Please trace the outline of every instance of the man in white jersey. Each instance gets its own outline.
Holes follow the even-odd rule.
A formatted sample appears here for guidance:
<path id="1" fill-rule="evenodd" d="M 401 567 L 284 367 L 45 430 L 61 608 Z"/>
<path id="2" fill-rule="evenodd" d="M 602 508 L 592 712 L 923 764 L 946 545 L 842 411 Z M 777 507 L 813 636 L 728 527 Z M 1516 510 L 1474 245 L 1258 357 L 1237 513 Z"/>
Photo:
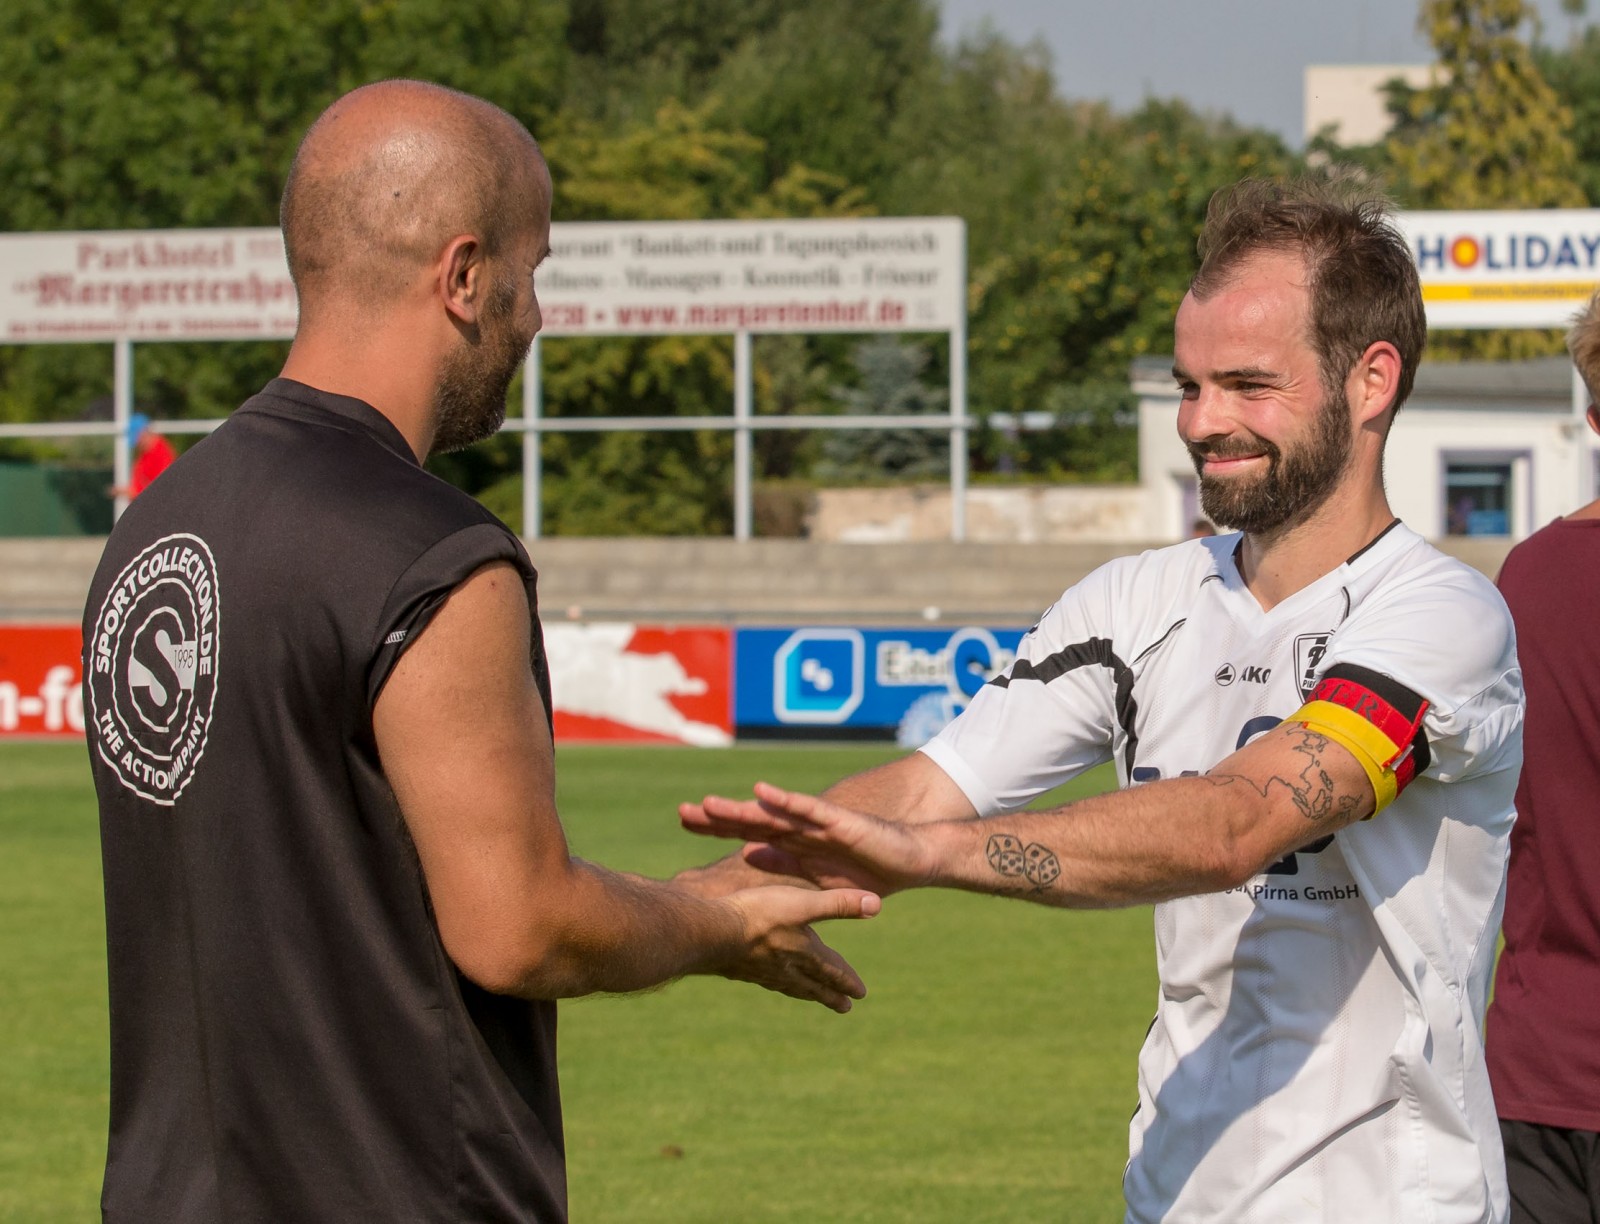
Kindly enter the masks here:
<path id="1" fill-rule="evenodd" d="M 1013 666 L 979 693 L 966 712 L 920 753 L 838 783 L 821 800 L 758 783 L 755 802 L 713 797 L 681 809 L 687 828 L 768 843 L 745 850 L 742 869 L 780 868 L 885 888 L 948 886 L 1082 908 L 1156 902 L 1159 1010 L 1139 1058 L 1139 1099 L 1125 1184 L 1128 1220 L 1245 1221 L 1504 1221 L 1507 1210 L 1502 1154 L 1479 1034 L 1498 924 L 1521 746 L 1522 695 L 1509 616 L 1492 584 L 1398 523 L 1387 504 L 1380 465 L 1390 423 L 1410 389 L 1426 333 L 1413 260 L 1381 202 L 1340 183 L 1247 181 L 1214 198 L 1199 248 L 1203 264 L 1177 314 L 1174 373 L 1183 393 L 1177 426 L 1195 461 L 1206 515 L 1236 531 L 1110 562 L 1064 594 L 1023 641 Z M 1032 798 L 1109 759 L 1126 790 L 1041 812 L 1017 812 Z"/>

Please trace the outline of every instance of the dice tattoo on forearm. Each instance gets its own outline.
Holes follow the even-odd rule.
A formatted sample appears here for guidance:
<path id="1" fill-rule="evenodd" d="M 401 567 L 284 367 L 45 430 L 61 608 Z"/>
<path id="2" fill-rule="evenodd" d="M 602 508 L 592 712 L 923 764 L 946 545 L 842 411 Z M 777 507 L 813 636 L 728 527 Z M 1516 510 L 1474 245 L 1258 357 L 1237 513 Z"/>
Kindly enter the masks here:
<path id="1" fill-rule="evenodd" d="M 985 852 L 990 865 L 998 874 L 1008 877 L 1024 877 L 1040 892 L 1059 878 L 1061 871 L 1059 860 L 1051 850 L 1039 843 L 1024 844 L 1020 838 L 1009 834 L 994 834 L 988 840 Z"/>

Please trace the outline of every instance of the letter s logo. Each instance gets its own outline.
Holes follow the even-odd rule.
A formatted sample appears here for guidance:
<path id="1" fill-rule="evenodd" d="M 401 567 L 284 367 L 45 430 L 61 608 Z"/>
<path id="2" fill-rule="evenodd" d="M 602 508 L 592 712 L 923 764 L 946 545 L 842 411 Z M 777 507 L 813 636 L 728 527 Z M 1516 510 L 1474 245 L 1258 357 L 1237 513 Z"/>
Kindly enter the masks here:
<path id="1" fill-rule="evenodd" d="M 166 729 L 175 715 L 182 686 L 174 658 L 182 639 L 182 627 L 177 617 L 163 609 L 148 619 L 135 635 L 128 664 L 128 682 L 135 705 L 142 719 L 153 728 Z"/>

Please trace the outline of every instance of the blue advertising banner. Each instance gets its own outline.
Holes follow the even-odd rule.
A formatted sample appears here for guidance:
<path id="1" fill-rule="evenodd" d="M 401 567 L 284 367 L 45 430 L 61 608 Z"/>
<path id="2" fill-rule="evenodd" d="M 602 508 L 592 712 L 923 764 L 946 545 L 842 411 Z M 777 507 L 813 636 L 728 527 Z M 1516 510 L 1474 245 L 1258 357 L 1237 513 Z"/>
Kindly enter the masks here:
<path id="1" fill-rule="evenodd" d="M 1010 665 L 1024 630 L 969 627 L 950 629 L 799 627 L 795 628 L 742 628 L 735 631 L 734 721 L 736 735 L 760 738 L 788 737 L 895 738 L 905 747 L 923 744 L 957 714 L 984 683 Z"/>

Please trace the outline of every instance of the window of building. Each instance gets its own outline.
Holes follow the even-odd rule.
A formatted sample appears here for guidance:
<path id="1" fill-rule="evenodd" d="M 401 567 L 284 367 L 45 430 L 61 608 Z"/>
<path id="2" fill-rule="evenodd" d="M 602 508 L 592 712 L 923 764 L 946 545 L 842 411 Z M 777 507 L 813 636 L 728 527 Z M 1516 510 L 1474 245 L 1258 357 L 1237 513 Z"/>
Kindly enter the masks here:
<path id="1" fill-rule="evenodd" d="M 1446 534 L 1454 536 L 1503 536 L 1511 534 L 1513 464 L 1509 462 L 1448 462 L 1445 474 L 1445 514 Z"/>

